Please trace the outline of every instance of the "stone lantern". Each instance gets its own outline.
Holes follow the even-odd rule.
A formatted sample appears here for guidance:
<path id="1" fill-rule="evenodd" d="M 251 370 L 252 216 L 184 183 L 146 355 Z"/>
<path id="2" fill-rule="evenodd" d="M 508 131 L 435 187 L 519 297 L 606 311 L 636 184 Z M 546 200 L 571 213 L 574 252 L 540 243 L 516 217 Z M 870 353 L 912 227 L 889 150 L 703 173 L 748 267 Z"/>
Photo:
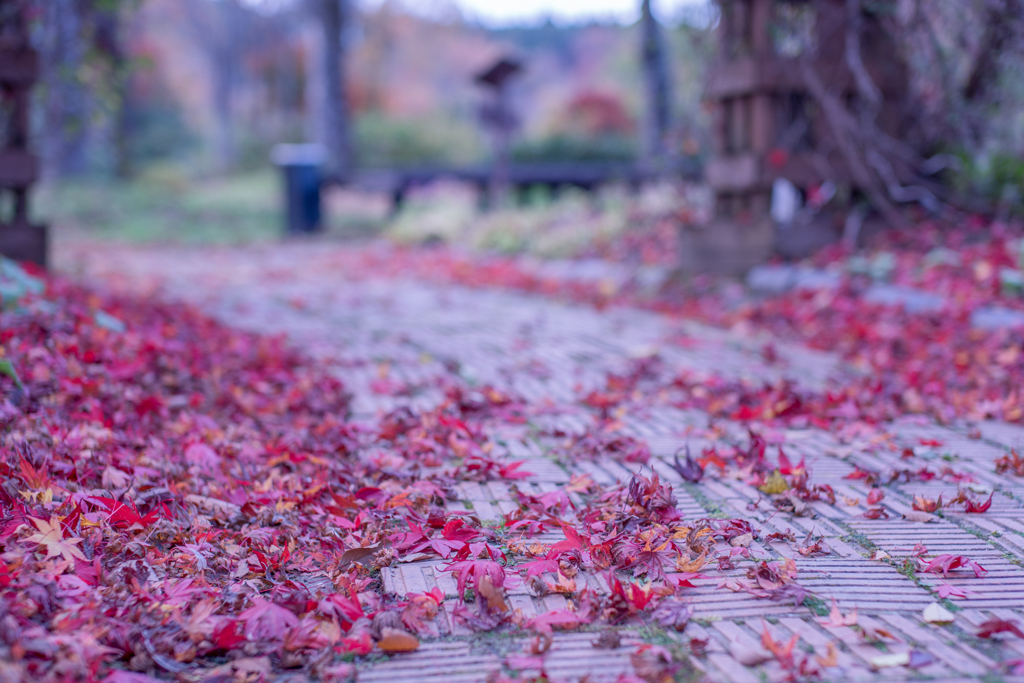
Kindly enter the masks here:
<path id="1" fill-rule="evenodd" d="M 485 128 L 491 132 L 494 148 L 494 158 L 491 173 L 489 192 L 489 204 L 493 207 L 500 205 L 507 190 L 509 177 L 510 149 L 512 135 L 519 126 L 519 120 L 514 111 L 510 101 L 509 86 L 511 79 L 522 71 L 522 63 L 509 57 L 504 57 L 476 75 L 474 81 L 489 93 L 489 99 L 480 107 L 480 119 Z"/>

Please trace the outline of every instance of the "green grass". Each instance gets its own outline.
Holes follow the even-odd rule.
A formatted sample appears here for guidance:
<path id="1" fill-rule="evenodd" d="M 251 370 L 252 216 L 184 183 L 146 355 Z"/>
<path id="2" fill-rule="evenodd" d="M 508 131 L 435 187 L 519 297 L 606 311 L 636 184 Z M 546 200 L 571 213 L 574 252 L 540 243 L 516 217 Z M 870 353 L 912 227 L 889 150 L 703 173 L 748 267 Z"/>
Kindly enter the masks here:
<path id="1" fill-rule="evenodd" d="M 53 225 L 57 231 L 77 233 L 84 237 L 134 242 L 152 242 L 235 244 L 273 239 L 281 233 L 281 192 L 273 173 L 269 172 L 195 181 L 173 173 L 151 174 L 129 182 L 99 181 L 82 181 L 68 182 L 40 191 L 35 199 L 35 210 L 41 219 Z"/>
<path id="2" fill-rule="evenodd" d="M 33 200 L 34 212 L 38 219 L 51 225 L 57 234 L 91 239 L 184 244 L 243 244 L 276 240 L 284 235 L 282 190 L 279 177 L 273 169 L 221 177 L 197 178 L 170 167 L 152 169 L 129 181 L 99 180 L 68 181 L 38 190 Z M 335 237 L 358 237 L 377 233 L 381 227 L 379 218 L 339 211 L 331 213 L 325 200 L 324 213 L 328 235 Z"/>
<path id="3" fill-rule="evenodd" d="M 803 605 L 809 609 L 813 613 L 821 617 L 825 617 L 829 615 L 830 611 L 830 607 L 824 600 L 817 596 L 809 595 L 804 598 Z"/>
<path id="4" fill-rule="evenodd" d="M 731 518 L 721 508 L 718 504 L 711 500 L 697 485 L 683 482 L 681 487 L 694 498 L 698 504 L 708 512 L 710 518 L 719 519 L 726 519 Z"/>

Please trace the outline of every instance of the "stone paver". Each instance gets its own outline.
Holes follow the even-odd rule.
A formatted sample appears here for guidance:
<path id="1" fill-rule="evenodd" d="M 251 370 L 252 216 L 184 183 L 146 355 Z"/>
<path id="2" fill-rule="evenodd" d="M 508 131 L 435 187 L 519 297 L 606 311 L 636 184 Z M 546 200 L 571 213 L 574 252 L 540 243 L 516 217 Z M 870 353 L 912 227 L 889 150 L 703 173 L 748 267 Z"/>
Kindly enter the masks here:
<path id="1" fill-rule="evenodd" d="M 567 463 L 556 456 L 565 436 L 594 429 L 595 413 L 579 405 L 581 397 L 605 384 L 608 372 L 625 372 L 634 360 L 658 356 L 661 387 L 679 372 L 774 383 L 786 377 L 809 389 L 819 389 L 843 367 L 832 355 L 778 343 L 781 362 L 767 363 L 761 352 L 766 339 L 632 310 L 598 311 L 530 296 L 407 281 L 349 277 L 325 246 L 300 244 L 274 249 L 223 250 L 87 249 L 63 255 L 64 267 L 82 276 L 140 292 L 160 282 L 165 294 L 194 302 L 228 323 L 264 332 L 280 332 L 334 366 L 356 393 L 356 418 L 369 421 L 398 406 L 428 407 L 442 398 L 439 382 L 453 371 L 472 383 L 491 385 L 552 409 L 523 425 L 501 425 L 491 435 L 505 457 L 521 460 L 534 476 L 516 484 L 521 492 L 536 495 L 566 486 L 572 475 L 587 475 L 599 483 L 628 482 L 635 473 L 655 473 L 676 487 L 679 508 L 686 519 L 743 517 L 759 528 L 760 535 L 734 569 L 709 571 L 684 592 L 695 613 L 684 634 L 658 632 L 657 639 L 706 641 L 706 655 L 691 660 L 710 680 L 749 681 L 782 680 L 789 674 L 772 658 L 749 658 L 763 649 L 765 631 L 777 643 L 796 637 L 802 650 L 825 658 L 835 646 L 835 665 L 823 670 L 825 680 L 969 680 L 1002 672 L 1000 662 L 1024 657 L 1024 640 L 980 640 L 972 634 L 988 618 L 1024 618 L 1024 482 L 994 472 L 995 460 L 1024 442 L 1024 427 L 995 423 L 943 426 L 912 419 L 846 436 L 815 430 L 768 430 L 794 461 L 805 458 L 814 483 L 833 486 L 837 502 L 813 502 L 799 515 L 779 510 L 761 492 L 738 479 L 707 477 L 698 486 L 684 482 L 667 462 L 686 443 L 695 451 L 722 439 L 745 440 L 745 426 L 719 421 L 713 427 L 701 411 L 678 409 L 658 393 L 627 404 L 615 415 L 623 432 L 647 442 L 654 457 L 646 467 L 606 460 Z M 479 681 L 528 655 L 524 636 L 472 635 L 445 611 L 437 620 L 441 639 L 425 643 L 418 652 L 369 663 L 358 672 L 362 681 L 419 680 Z M 633 623 L 623 630 L 620 648 L 595 649 L 595 632 L 558 633 L 545 662 L 547 674 L 558 679 L 608 681 L 633 670 L 629 657 L 654 635 Z M 799 584 L 813 595 L 805 607 L 729 590 L 728 581 L 743 577 L 753 561 L 796 561 Z M 454 596 L 455 582 L 436 559 L 394 564 L 382 572 L 385 590 L 399 594 L 438 588 Z M 509 483 L 461 484 L 454 507 L 494 521 L 517 506 Z M 915 496 L 948 499 L 970 484 L 975 499 L 996 491 L 988 514 L 945 513 L 925 521 L 912 519 Z M 988 571 L 982 579 L 966 568 L 943 577 L 914 570 L 913 554 L 966 555 Z M 538 595 L 525 585 L 510 592 L 510 602 L 525 618 L 567 605 L 562 595 Z M 968 594 L 943 603 L 956 613 L 952 626 L 926 624 L 921 614 L 945 584 Z M 884 487 L 885 499 L 871 507 L 865 500 L 872 487 L 848 476 L 858 471 L 908 473 Z M 857 626 L 829 626 L 821 623 L 834 599 L 843 614 L 858 609 Z M 913 651 L 917 667 L 881 667 L 887 655 Z M 821 538 L 828 554 L 805 558 L 799 551 L 805 537 Z M 869 507 L 882 508 L 889 519 L 865 519 Z M 560 532 L 549 532 L 540 543 L 560 541 Z M 798 542 L 766 537 L 791 532 Z M 926 470 L 938 476 L 929 479 L 913 474 Z"/>

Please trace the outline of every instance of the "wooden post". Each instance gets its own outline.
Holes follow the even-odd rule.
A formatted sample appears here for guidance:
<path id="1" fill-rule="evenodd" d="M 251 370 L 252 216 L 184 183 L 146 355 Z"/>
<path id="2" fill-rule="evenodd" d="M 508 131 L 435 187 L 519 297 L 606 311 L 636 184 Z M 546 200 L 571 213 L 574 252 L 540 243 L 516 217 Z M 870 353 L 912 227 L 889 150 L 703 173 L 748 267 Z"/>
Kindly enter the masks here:
<path id="1" fill-rule="evenodd" d="M 39 176 L 39 161 L 27 150 L 29 91 L 39 75 L 38 54 L 30 47 L 25 16 L 25 4 L 15 0 L 0 0 L 0 91 L 10 104 L 11 112 L 8 128 L 0 146 L 0 193 L 8 193 L 14 201 L 10 216 L 0 216 L 0 254 L 19 261 L 29 261 L 45 267 L 47 259 L 47 231 L 45 227 L 29 224 L 29 189 Z"/>

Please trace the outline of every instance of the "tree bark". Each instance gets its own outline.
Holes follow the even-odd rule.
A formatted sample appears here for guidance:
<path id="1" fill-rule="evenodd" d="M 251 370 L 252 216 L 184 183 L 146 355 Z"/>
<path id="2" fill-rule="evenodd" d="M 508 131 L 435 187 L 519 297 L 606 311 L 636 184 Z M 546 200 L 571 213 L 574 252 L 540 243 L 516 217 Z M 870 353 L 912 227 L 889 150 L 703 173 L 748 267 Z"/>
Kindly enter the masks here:
<path id="1" fill-rule="evenodd" d="M 1024 3 L 1020 0 L 989 0 L 982 39 L 978 43 L 983 47 L 973 66 L 963 91 L 964 98 L 967 102 L 984 99 L 998 82 L 1002 71 L 1000 61 L 1011 45 L 1021 35 L 1024 10 Z"/>
<path id="2" fill-rule="evenodd" d="M 72 0 L 53 0 L 42 5 L 42 37 L 40 53 L 42 65 L 42 83 L 44 95 L 44 120 L 41 143 L 41 152 L 44 178 L 50 180 L 85 171 L 85 135 L 89 117 L 89 98 L 78 77 L 78 70 L 85 58 L 85 48 L 82 27 L 82 5 Z"/>
<path id="3" fill-rule="evenodd" d="M 216 161 L 219 170 L 225 172 L 234 167 L 236 156 L 233 101 L 239 63 L 240 39 L 245 18 L 236 0 L 223 0 L 214 4 L 203 0 L 187 0 L 183 3 L 190 26 L 197 36 L 201 48 L 205 50 L 207 59 L 210 65 L 212 82 L 212 99 L 214 119 L 214 145 Z"/>
<path id="4" fill-rule="evenodd" d="M 666 140 L 670 125 L 671 109 L 671 96 L 667 65 L 661 28 L 653 14 L 650 0 L 642 0 L 641 11 L 642 66 L 646 93 L 646 108 L 642 130 L 643 139 L 641 151 L 645 165 L 656 166 L 663 160 Z"/>
<path id="5" fill-rule="evenodd" d="M 328 171 L 343 179 L 347 178 L 353 170 L 353 151 L 350 132 L 350 118 L 347 105 L 347 91 L 345 78 L 346 50 L 344 34 L 348 17 L 348 0 L 319 0 L 321 21 L 323 32 L 323 68 L 324 86 L 322 110 L 324 144 L 328 157 Z"/>
<path id="6" fill-rule="evenodd" d="M 114 166 L 116 175 L 123 179 L 130 178 L 132 171 L 130 153 L 130 67 L 124 43 L 125 29 L 123 25 L 124 11 L 119 5 L 101 8 L 97 13 L 94 41 L 98 50 L 107 56 L 113 82 L 112 86 L 115 103 L 112 125 L 112 142 L 114 150 Z"/>

